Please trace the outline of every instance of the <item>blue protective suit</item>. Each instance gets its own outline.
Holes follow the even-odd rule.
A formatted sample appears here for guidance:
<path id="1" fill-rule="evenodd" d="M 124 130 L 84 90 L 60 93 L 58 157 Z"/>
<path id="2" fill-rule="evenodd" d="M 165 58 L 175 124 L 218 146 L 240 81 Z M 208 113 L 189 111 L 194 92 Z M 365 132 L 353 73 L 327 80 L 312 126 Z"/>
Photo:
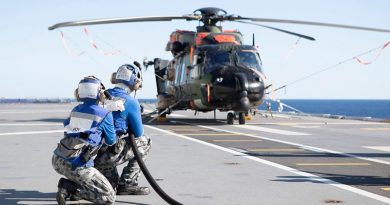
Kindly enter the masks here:
<path id="1" fill-rule="evenodd" d="M 86 162 L 82 162 L 81 157 L 85 150 L 85 146 L 89 146 L 94 149 L 99 149 L 102 143 L 102 139 L 104 139 L 106 144 L 111 145 L 116 144 L 116 136 L 112 113 L 101 107 L 94 102 L 86 102 L 75 107 L 71 112 L 70 116 L 64 122 L 64 126 L 66 130 L 64 133 L 65 137 L 60 142 L 57 148 L 54 152 L 56 155 L 68 161 L 75 167 L 85 166 L 86 167 L 90 167 L 94 166 L 93 159 L 90 159 Z"/>
<path id="2" fill-rule="evenodd" d="M 128 132 L 132 133 L 137 138 L 145 134 L 144 133 L 142 122 L 140 106 L 139 101 L 129 95 L 124 89 L 117 87 L 107 90 L 113 98 L 122 99 L 124 100 L 124 104 L 125 110 L 120 112 L 121 111 L 114 111 L 113 114 L 114 119 L 115 127 L 117 134 L 124 134 Z"/>

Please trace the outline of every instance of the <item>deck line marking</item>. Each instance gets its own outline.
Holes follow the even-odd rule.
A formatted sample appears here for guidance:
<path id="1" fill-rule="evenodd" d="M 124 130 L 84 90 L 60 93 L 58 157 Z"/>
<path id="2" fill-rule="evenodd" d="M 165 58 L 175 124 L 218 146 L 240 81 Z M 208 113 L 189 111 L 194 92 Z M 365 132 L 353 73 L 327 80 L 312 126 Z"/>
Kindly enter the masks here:
<path id="1" fill-rule="evenodd" d="M 36 134 L 40 134 L 57 133 L 62 133 L 65 131 L 63 130 L 47 130 L 45 131 L 35 131 L 19 132 L 12 132 L 4 133 L 0 133 L 0 136 L 13 135 L 25 135 Z"/>
<path id="2" fill-rule="evenodd" d="M 235 127 L 247 129 L 259 131 L 271 133 L 285 135 L 312 135 L 307 133 L 296 132 L 284 130 L 276 129 L 261 127 L 254 126 L 248 125 L 232 125 Z"/>
<path id="3" fill-rule="evenodd" d="M 269 161 L 262 159 L 240 152 L 213 144 L 203 141 L 182 135 L 148 125 L 145 125 L 145 127 L 173 135 L 174 136 L 198 143 L 232 154 L 236 156 L 241 156 L 248 159 L 280 169 L 294 174 L 306 177 L 310 180 L 315 181 L 321 182 L 325 184 L 333 186 L 367 197 L 389 204 L 390 204 L 390 198 L 379 195 L 366 191 L 334 181 L 327 179 L 321 177 L 310 173 L 305 172 L 289 167 Z"/>
<path id="4" fill-rule="evenodd" d="M 177 131 L 208 131 L 208 129 L 184 129 L 186 128 L 172 129 L 172 128 L 168 130 Z"/>
<path id="5" fill-rule="evenodd" d="M 335 125 L 386 125 L 386 123 L 382 122 L 334 122 L 324 121 L 322 122 L 307 122 L 291 123 L 287 122 L 271 123 L 266 122 L 264 123 L 253 123 L 249 122 L 245 124 L 249 125 L 289 125 L 287 126 L 296 125 Z M 220 121 L 225 123 L 227 122 L 225 121 Z"/>
<path id="6" fill-rule="evenodd" d="M 53 125 L 58 126 L 63 126 L 63 124 L 61 123 L 0 123 L 0 126 L 55 126 Z"/>
<path id="7" fill-rule="evenodd" d="M 200 125 L 187 123 L 185 122 L 173 121 L 171 122 L 176 122 L 182 124 L 186 124 L 204 128 L 213 130 L 217 131 L 233 133 L 239 134 L 260 139 L 267 140 L 280 143 L 296 146 L 300 147 L 304 149 L 319 153 L 327 153 L 336 154 L 353 158 L 369 161 L 383 164 L 390 165 L 390 162 L 382 160 L 365 157 L 357 156 L 359 155 L 350 154 L 332 150 L 317 147 L 305 145 L 302 144 L 285 141 L 271 138 L 261 136 L 252 134 L 242 133 L 234 131 L 219 129 L 221 128 L 217 128 L 206 126 Z"/>
<path id="8" fill-rule="evenodd" d="M 291 127 L 300 128 L 306 129 L 315 128 L 320 128 L 320 126 L 307 126 L 299 125 L 295 125 Z"/>
<path id="9" fill-rule="evenodd" d="M 180 134 L 192 136 L 236 136 L 241 134 L 231 133 L 180 133 Z"/>
<path id="10" fill-rule="evenodd" d="M 13 110 L 9 110 L 7 111 L 0 111 L 0 114 L 35 114 L 39 113 L 37 114 L 44 113 L 57 113 L 70 112 L 70 110 L 28 110 L 24 111 L 18 110 L 11 111 Z"/>
<path id="11" fill-rule="evenodd" d="M 390 187 L 386 187 L 384 188 L 380 188 L 385 191 L 390 191 Z"/>
<path id="12" fill-rule="evenodd" d="M 361 128 L 362 130 L 369 131 L 385 131 L 390 130 L 390 128 L 381 127 L 379 128 Z"/>
<path id="13" fill-rule="evenodd" d="M 362 146 L 365 148 L 373 149 L 387 152 L 390 152 L 390 146 Z"/>
<path id="14" fill-rule="evenodd" d="M 295 165 L 302 166 L 367 166 L 372 164 L 369 163 L 298 163 Z"/>
<path id="15" fill-rule="evenodd" d="M 217 142 L 259 142 L 263 140 L 252 140 L 236 139 L 218 139 L 216 140 L 212 140 L 210 141 Z"/>
<path id="16" fill-rule="evenodd" d="M 289 152 L 300 151 L 304 151 L 303 149 L 289 148 L 254 148 L 252 149 L 247 149 L 248 151 L 261 152 Z"/>

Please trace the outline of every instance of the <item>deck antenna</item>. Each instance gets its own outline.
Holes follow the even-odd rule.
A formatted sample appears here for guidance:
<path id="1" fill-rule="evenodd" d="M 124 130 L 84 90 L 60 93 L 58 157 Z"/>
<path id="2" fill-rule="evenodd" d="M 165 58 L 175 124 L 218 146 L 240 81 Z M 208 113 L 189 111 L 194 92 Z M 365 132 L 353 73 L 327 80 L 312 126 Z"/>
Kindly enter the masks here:
<path id="1" fill-rule="evenodd" d="M 252 37 L 252 46 L 255 47 L 255 34 L 253 32 Z"/>

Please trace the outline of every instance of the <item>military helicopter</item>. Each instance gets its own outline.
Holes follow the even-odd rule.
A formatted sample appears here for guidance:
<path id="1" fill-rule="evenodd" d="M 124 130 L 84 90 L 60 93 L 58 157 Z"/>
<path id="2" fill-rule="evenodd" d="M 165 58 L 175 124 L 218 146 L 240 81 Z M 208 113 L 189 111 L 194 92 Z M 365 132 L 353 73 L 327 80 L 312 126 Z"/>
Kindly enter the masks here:
<path id="1" fill-rule="evenodd" d="M 250 113 L 263 103 L 266 95 L 266 90 L 271 86 L 266 84 L 266 80 L 262 70 L 262 65 L 260 56 L 256 49 L 254 42 L 254 36 L 252 45 L 243 45 L 243 35 L 237 30 L 223 30 L 222 26 L 216 24 L 226 21 L 231 21 L 258 26 L 293 35 L 309 40 L 316 40 L 312 37 L 285 30 L 260 24 L 254 22 L 297 24 L 343 28 L 390 33 L 390 30 L 336 24 L 278 19 L 252 18 L 228 14 L 224 9 L 210 7 L 195 10 L 192 14 L 180 16 L 153 16 L 100 19 L 66 22 L 56 24 L 48 28 L 51 30 L 62 27 L 103 24 L 139 22 L 170 21 L 175 20 L 198 21 L 203 24 L 196 27 L 196 31 L 175 30 L 171 35 L 165 50 L 172 53 L 174 59 L 168 60 L 156 58 L 152 61 L 144 60 L 143 65 L 147 67 L 153 65 L 156 77 L 157 91 L 157 108 L 159 116 L 163 118 L 173 110 L 185 110 L 189 109 L 202 112 L 214 111 L 214 119 L 216 110 L 228 112 L 227 117 L 227 124 L 233 124 L 238 119 L 239 124 L 245 124 L 246 119 L 250 118 Z"/>

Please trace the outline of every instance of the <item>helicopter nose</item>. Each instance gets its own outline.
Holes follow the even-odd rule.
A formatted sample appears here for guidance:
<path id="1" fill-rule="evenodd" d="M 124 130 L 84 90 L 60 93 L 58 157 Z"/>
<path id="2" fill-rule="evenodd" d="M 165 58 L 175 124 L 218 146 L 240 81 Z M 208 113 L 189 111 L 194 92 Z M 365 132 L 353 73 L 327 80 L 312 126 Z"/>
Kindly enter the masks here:
<path id="1" fill-rule="evenodd" d="M 220 73 L 215 76 L 212 87 L 213 87 L 213 94 L 212 98 L 216 101 L 230 104 L 232 109 L 236 111 L 248 111 L 251 106 L 256 106 L 262 98 L 264 94 L 264 87 L 263 83 L 258 75 L 252 72 L 248 72 L 239 68 L 231 68 L 228 72 Z"/>
<path id="2" fill-rule="evenodd" d="M 239 72 L 241 73 L 235 73 L 234 75 L 236 79 L 237 83 L 238 82 L 240 92 L 241 91 L 247 91 L 249 86 L 248 77 L 247 79 L 247 74 L 245 73 Z"/>

